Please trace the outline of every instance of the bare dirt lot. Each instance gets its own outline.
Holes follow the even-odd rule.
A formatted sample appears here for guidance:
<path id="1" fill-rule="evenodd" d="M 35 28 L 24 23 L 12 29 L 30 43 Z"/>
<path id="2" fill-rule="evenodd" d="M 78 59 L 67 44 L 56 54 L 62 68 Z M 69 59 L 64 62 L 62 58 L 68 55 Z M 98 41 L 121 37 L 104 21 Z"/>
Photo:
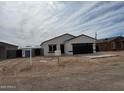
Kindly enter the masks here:
<path id="1" fill-rule="evenodd" d="M 30 90 L 35 91 L 33 90 L 56 91 L 62 90 L 65 91 L 76 91 L 87 90 L 91 91 L 98 90 L 124 90 L 124 51 L 120 51 L 122 52 L 104 52 L 93 54 L 82 55 L 74 56 L 66 56 L 60 57 L 60 61 L 59 65 L 57 61 L 58 61 L 57 57 L 34 57 L 33 60 L 33 64 L 31 67 L 29 64 L 29 59 L 27 58 L 10 59 L 6 60 L 0 61 L 0 90 Z M 92 58 L 86 56 L 102 55 L 104 54 L 111 54 L 116 56 L 107 57 L 93 58 Z"/>

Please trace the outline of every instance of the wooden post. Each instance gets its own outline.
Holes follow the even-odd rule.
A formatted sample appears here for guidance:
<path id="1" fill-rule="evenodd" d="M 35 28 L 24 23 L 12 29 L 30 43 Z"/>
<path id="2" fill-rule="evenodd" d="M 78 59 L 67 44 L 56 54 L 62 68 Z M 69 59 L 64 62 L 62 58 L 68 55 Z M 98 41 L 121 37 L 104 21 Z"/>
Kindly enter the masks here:
<path id="1" fill-rule="evenodd" d="M 59 64 L 60 59 L 59 61 L 59 55 L 58 58 L 58 66 Z"/>
<path id="2" fill-rule="evenodd" d="M 60 58 L 59 58 L 61 55 L 61 51 L 60 50 L 56 50 L 55 53 L 56 58 L 57 56 L 58 61 L 58 65 L 60 65 Z"/>

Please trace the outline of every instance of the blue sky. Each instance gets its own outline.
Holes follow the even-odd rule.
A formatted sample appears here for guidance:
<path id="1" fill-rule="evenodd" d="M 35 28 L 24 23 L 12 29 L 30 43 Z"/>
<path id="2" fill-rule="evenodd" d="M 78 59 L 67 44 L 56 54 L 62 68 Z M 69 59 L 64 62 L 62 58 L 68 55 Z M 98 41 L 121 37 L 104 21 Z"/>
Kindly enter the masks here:
<path id="1" fill-rule="evenodd" d="M 98 38 L 102 38 L 121 35 L 124 35 L 124 1 L 120 2 L 119 1 L 111 2 L 98 2 L 92 1 L 94 2 L 88 1 L 90 2 L 78 1 L 72 2 L 68 1 L 62 2 L 48 1 L 44 2 L 38 1 L 40 2 L 30 2 L 26 1 L 26 2 L 21 1 L 17 2 L 7 2 L 1 1 L 0 4 L 0 40 L 21 45 L 38 45 L 42 42 L 49 39 L 54 37 L 65 33 L 69 33 L 76 36 L 81 34 L 85 34 L 94 37 L 96 31 L 98 35 Z"/>

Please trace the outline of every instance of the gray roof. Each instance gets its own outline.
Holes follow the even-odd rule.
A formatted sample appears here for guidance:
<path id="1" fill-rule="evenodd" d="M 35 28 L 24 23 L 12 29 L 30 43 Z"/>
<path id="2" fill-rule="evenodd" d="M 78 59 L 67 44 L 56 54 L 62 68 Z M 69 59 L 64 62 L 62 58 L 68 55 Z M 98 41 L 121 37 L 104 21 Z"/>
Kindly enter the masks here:
<path id="1" fill-rule="evenodd" d="M 5 42 L 0 41 L 0 43 L 12 46 L 17 47 L 19 47 L 17 45 L 13 44 L 12 44 Z"/>
<path id="2" fill-rule="evenodd" d="M 73 37 L 75 37 L 75 36 L 67 33 L 65 34 L 63 34 L 59 36 L 53 38 L 45 41 L 41 43 L 41 45 L 44 44 L 44 43 L 57 38 L 61 37 L 65 35 L 69 35 Z"/>
<path id="3" fill-rule="evenodd" d="M 72 40 L 79 37 L 84 36 L 92 39 L 96 39 L 94 38 L 84 34 L 82 34 L 80 35 L 75 37 L 65 41 L 65 42 L 68 41 Z"/>

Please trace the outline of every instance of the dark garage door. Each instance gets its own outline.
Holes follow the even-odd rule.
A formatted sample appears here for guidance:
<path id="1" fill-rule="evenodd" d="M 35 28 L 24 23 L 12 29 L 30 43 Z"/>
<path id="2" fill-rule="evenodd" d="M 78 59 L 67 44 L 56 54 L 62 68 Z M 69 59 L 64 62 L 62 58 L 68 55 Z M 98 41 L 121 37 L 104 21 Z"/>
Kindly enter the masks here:
<path id="1" fill-rule="evenodd" d="M 85 43 L 81 44 L 73 44 L 73 54 L 80 54 L 89 53 L 93 53 L 93 45 L 90 43 Z"/>
<path id="2" fill-rule="evenodd" d="M 16 50 L 7 50 L 7 58 L 16 58 Z"/>

